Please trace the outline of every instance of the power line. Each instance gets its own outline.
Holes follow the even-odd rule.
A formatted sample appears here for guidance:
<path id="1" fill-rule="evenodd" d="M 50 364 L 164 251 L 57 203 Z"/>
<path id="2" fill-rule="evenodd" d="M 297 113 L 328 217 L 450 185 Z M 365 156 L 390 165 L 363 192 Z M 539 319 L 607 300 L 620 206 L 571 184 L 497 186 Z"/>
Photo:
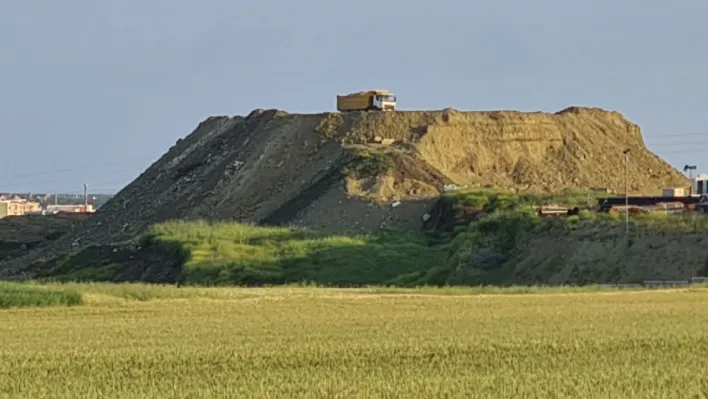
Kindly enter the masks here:
<path id="1" fill-rule="evenodd" d="M 675 143 L 660 143 L 651 145 L 647 144 L 647 147 L 668 147 L 687 146 L 704 145 L 708 145 L 708 140 L 703 142 L 679 143 L 673 142 Z"/>
<path id="2" fill-rule="evenodd" d="M 130 170 L 121 170 L 104 173 L 96 174 L 87 179 L 82 177 L 83 182 L 88 184 L 92 191 L 113 189 L 117 187 L 124 187 L 134 181 L 136 177 L 134 168 Z M 8 182 L 2 182 L 0 179 L 0 190 L 3 189 L 3 185 L 7 186 L 12 185 L 16 186 L 20 185 L 25 186 L 49 186 L 38 190 L 29 190 L 31 191 L 52 192 L 54 193 L 59 192 L 66 193 L 75 191 L 81 193 L 83 192 L 80 183 L 70 189 L 63 189 L 59 190 L 50 188 L 52 185 L 57 183 L 58 178 L 52 179 L 31 179 L 15 181 L 13 185 Z M 124 179 L 106 179 L 108 176 L 120 174 L 130 172 L 132 173 Z M 62 185 L 66 183 L 66 177 L 62 179 Z M 22 189 L 21 192 L 26 192 L 26 189 Z"/>
<path id="3" fill-rule="evenodd" d="M 703 132 L 705 133 L 682 133 L 676 134 L 654 135 L 650 135 L 642 134 L 643 139 L 652 138 L 664 138 L 685 137 L 707 136 L 708 136 L 708 132 Z"/>
<path id="4" fill-rule="evenodd" d="M 0 186 L 0 192 L 9 192 L 7 191 L 23 193 L 30 192 L 50 194 L 83 194 L 83 188 L 80 183 L 69 188 L 65 186 L 60 189 L 50 187 L 37 190 L 29 190 L 25 189 L 21 190 L 9 190 Z M 88 184 L 89 191 L 94 193 L 103 192 L 118 192 L 130 184 L 133 180 L 128 181 L 122 181 L 104 182 L 96 184 Z M 42 184 L 40 183 L 32 183 L 35 184 Z"/>
<path id="5" fill-rule="evenodd" d="M 662 154 L 672 154 L 689 153 L 704 152 L 708 152 L 708 148 L 704 147 L 702 148 L 695 148 L 679 150 L 666 151 L 662 151 Z M 661 154 L 656 154 L 659 155 Z"/>
<path id="6" fill-rule="evenodd" d="M 8 190 L 0 189 L 0 193 L 4 193 L 25 194 L 29 193 L 35 195 L 48 195 L 71 196 L 83 196 L 83 188 L 80 189 L 71 187 L 73 188 L 67 188 L 52 190 Z M 88 189 L 89 194 L 94 195 L 114 195 L 126 187 L 127 186 L 105 186 L 93 187 L 89 184 Z"/>
<path id="7" fill-rule="evenodd" d="M 20 174 L 5 176 L 0 175 L 0 189 L 7 185 L 24 186 L 51 185 L 59 180 L 66 181 L 68 176 L 59 177 L 60 172 L 78 172 L 84 170 L 90 170 L 88 179 L 86 179 L 86 173 L 79 173 L 78 179 L 84 180 L 90 187 L 110 185 L 110 189 L 113 190 L 117 187 L 123 187 L 131 182 L 141 173 L 145 170 L 145 166 L 139 166 L 135 164 L 130 168 L 125 168 L 130 158 L 121 162 L 87 165 L 72 168 L 68 168 L 56 170 L 46 170 L 42 172 Z M 126 179 L 115 180 L 115 177 L 112 182 L 106 183 L 107 177 L 121 174 L 126 175 Z M 108 170 L 102 169 L 108 166 L 114 166 L 121 165 L 125 167 L 118 169 L 110 168 Z M 42 189 L 43 192 L 72 191 L 70 190 L 48 190 Z M 131 159 L 145 159 L 145 157 L 135 157 Z M 84 191 L 77 187 L 77 191 L 81 193 Z M 38 179 L 32 177 L 45 177 Z M 92 184 L 92 181 L 99 183 Z"/>
<path id="8" fill-rule="evenodd" d="M 126 187 L 128 184 L 122 185 L 119 183 L 108 183 L 110 184 L 94 185 L 88 184 L 88 188 L 90 192 L 109 191 L 113 190 L 118 191 Z M 83 194 L 83 188 L 77 185 L 70 188 L 57 189 L 53 190 L 42 190 L 43 192 L 61 194 Z"/>
<path id="9" fill-rule="evenodd" d="M 93 191 L 89 185 L 88 195 L 108 195 L 113 196 L 115 195 L 124 188 L 113 188 L 93 189 Z M 35 194 L 43 194 L 63 196 L 83 196 L 83 190 L 68 191 L 60 190 L 53 190 L 47 192 L 43 191 Z M 21 194 L 21 191 L 16 193 Z"/>
<path id="10" fill-rule="evenodd" d="M 0 177 L 2 179 L 8 179 L 23 178 L 37 176 L 59 174 L 57 173 L 75 172 L 85 170 L 97 169 L 102 167 L 111 166 L 125 166 L 129 163 L 125 160 L 121 162 L 117 162 L 102 164 L 95 164 L 80 166 L 72 168 L 60 169 L 54 169 L 40 172 L 21 174 L 8 175 Z M 139 159 L 144 160 L 147 158 L 141 157 L 139 158 L 131 158 L 135 160 Z"/>
<path id="11" fill-rule="evenodd" d="M 20 183 L 25 184 L 50 184 L 56 182 L 57 178 L 53 178 L 49 178 L 41 179 L 0 179 L 0 182 L 7 184 L 13 183 L 18 184 Z M 125 169 L 123 170 L 118 170 L 109 172 L 94 174 L 91 175 L 91 179 L 100 179 L 105 177 L 123 174 L 130 173 L 132 174 L 135 173 L 135 169 Z M 65 176 L 62 180 L 66 180 Z M 130 177 L 135 178 L 136 176 Z"/>

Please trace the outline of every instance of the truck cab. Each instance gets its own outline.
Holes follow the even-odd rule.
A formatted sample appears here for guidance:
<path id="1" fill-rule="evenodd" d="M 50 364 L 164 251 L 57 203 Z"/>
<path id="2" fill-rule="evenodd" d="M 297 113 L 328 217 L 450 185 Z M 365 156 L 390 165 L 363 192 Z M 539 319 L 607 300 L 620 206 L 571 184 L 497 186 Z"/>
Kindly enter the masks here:
<path id="1" fill-rule="evenodd" d="M 395 110 L 396 106 L 396 96 L 392 94 L 375 94 L 373 98 L 372 105 L 372 109 L 383 110 Z"/>

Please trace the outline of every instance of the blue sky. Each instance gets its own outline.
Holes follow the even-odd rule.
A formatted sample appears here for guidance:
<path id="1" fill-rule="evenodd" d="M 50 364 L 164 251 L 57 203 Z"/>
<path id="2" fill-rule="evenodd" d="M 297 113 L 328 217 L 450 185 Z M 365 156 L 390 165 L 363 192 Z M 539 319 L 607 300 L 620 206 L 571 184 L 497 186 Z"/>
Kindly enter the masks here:
<path id="1" fill-rule="evenodd" d="M 396 91 L 401 109 L 438 109 L 449 106 L 465 110 L 511 109 L 554 112 L 573 104 L 619 110 L 642 128 L 648 146 L 678 168 L 689 162 L 708 172 L 701 155 L 708 152 L 708 23 L 708 1 L 678 0 L 673 3 L 630 0 L 581 2 L 558 0 L 474 2 L 458 0 L 422 2 L 416 0 L 298 1 L 156 0 L 126 1 L 104 0 L 37 0 L 3 3 L 0 26 L 0 191 L 40 191 L 81 192 L 83 182 L 93 191 L 115 191 L 131 181 L 207 116 L 245 114 L 256 108 L 278 108 L 293 112 L 333 111 L 335 94 L 382 87 Z"/>

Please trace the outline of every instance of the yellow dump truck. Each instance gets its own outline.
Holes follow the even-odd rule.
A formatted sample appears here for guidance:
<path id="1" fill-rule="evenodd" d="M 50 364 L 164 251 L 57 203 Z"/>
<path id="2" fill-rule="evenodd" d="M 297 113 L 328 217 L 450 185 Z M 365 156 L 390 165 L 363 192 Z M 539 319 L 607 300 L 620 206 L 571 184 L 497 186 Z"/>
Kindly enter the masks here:
<path id="1" fill-rule="evenodd" d="M 341 112 L 352 111 L 369 111 L 373 110 L 388 111 L 394 111 L 396 108 L 396 96 L 387 90 L 371 90 L 362 92 L 347 94 L 348 95 L 337 96 L 337 110 Z"/>

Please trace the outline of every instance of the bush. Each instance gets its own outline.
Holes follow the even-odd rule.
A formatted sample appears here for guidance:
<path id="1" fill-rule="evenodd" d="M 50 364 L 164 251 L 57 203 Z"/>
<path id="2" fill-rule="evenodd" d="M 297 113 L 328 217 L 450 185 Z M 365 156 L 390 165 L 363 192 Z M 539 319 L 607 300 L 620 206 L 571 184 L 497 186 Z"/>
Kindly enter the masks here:
<path id="1" fill-rule="evenodd" d="M 377 176 L 385 173 L 392 168 L 395 164 L 392 158 L 386 154 L 366 151 L 359 151 L 354 158 L 344 169 L 345 174 L 358 179 Z"/>

